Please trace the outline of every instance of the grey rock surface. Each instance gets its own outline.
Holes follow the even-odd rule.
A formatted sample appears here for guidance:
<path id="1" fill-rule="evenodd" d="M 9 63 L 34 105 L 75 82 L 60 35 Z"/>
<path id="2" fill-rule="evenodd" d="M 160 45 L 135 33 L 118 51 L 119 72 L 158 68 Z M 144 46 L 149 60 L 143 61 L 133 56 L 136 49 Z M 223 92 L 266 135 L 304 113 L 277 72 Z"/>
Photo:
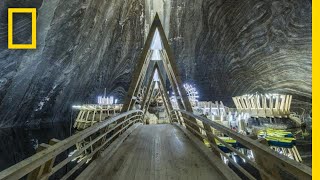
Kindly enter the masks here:
<path id="1" fill-rule="evenodd" d="M 294 0 L 245 0 L 241 1 L 227 0 L 177 0 L 172 3 L 170 38 L 179 67 L 183 70 L 184 81 L 193 81 L 198 88 L 203 100 L 221 100 L 229 106 L 233 105 L 231 97 L 251 93 L 281 93 L 293 95 L 292 111 L 302 111 L 301 108 L 311 111 L 311 26 L 311 1 Z"/>
<path id="2" fill-rule="evenodd" d="M 3 44 L 0 53 L 0 77 L 1 81 L 0 88 L 0 111 L 1 127 L 21 125 L 31 125 L 50 122 L 69 120 L 72 105 L 90 102 L 96 102 L 96 97 L 106 87 L 108 93 L 121 97 L 129 85 L 131 71 L 143 44 L 143 29 L 144 22 L 141 18 L 143 14 L 143 1 L 137 0 L 112 0 L 108 1 L 92 0 L 51 0 L 42 2 L 38 10 L 38 45 L 37 50 L 7 50 Z M 17 23 L 17 28 L 28 28 L 27 25 Z M 29 1 L 24 1 L 24 5 L 30 7 Z M 6 5 L 10 4 L 9 0 L 4 2 Z M 5 34 L 0 38 L 7 38 Z"/>

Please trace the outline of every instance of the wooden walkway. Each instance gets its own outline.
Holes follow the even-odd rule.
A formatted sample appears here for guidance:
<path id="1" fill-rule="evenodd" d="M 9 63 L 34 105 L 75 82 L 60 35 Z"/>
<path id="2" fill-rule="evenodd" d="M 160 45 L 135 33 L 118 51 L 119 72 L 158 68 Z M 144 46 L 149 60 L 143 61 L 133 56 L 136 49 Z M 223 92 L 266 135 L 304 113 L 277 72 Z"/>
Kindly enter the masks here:
<path id="1" fill-rule="evenodd" d="M 220 156 L 222 155 L 247 178 L 252 180 L 260 178 L 264 180 L 275 179 L 312 179 L 311 168 L 277 153 L 261 143 L 201 116 L 182 110 L 172 110 L 172 123 L 164 125 L 143 125 L 143 110 L 131 110 L 116 116 L 112 117 L 107 120 L 95 124 L 66 139 L 60 141 L 52 139 L 48 144 L 42 143 L 39 147 L 39 152 L 32 156 L 1 172 L 0 179 L 13 180 L 19 179 L 27 176 L 30 179 L 75 179 L 117 179 L 158 180 L 167 179 L 196 180 L 217 179 L 240 180 L 240 177 L 223 162 Z M 212 128 L 227 135 L 254 152 L 254 160 L 248 158 L 245 154 L 234 148 L 212 133 Z M 248 170 L 244 169 L 232 158 L 221 150 L 213 140 L 217 140 L 259 171 L 260 176 L 253 176 Z M 91 141 L 84 146 L 80 147 L 73 153 L 63 159 L 55 160 L 62 154 L 66 153 L 71 148 L 88 139 Z M 86 151 L 86 156 L 75 164 L 73 160 Z M 64 173 L 60 170 L 69 164 L 73 166 L 70 170 Z M 208 139 L 211 148 L 206 147 L 201 139 Z M 190 118 L 197 119 L 197 123 L 193 123 Z M 92 158 L 89 165 L 84 165 Z"/>
<path id="2" fill-rule="evenodd" d="M 125 179 L 148 180 L 164 180 L 168 179 L 195 180 L 199 179 L 204 180 L 224 179 L 215 168 L 184 134 L 180 129 L 173 125 L 168 124 L 164 125 L 140 125 L 123 143 L 112 157 L 108 160 L 100 159 L 98 165 L 92 170 L 83 172 L 77 179 L 99 179 L 120 180 Z"/>

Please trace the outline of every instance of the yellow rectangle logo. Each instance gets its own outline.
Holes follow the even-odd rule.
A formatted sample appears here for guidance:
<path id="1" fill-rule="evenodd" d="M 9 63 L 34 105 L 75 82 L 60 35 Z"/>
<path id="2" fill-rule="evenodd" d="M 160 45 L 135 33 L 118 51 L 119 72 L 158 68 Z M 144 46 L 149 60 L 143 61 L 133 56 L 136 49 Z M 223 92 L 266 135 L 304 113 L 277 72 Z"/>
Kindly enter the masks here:
<path id="1" fill-rule="evenodd" d="M 36 38 L 37 40 L 36 33 L 36 11 L 37 11 L 36 8 L 8 8 L 8 48 L 11 49 L 36 49 Z M 31 44 L 14 44 L 13 41 L 13 14 L 15 13 L 31 13 L 32 17 L 32 39 Z"/>

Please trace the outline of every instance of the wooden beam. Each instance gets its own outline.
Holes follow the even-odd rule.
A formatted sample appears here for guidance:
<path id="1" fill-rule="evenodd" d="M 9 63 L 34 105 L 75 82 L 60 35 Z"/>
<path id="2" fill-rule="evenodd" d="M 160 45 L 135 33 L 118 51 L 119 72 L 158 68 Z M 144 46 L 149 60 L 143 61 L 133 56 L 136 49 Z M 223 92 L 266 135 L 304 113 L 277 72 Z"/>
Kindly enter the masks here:
<path id="1" fill-rule="evenodd" d="M 143 109 L 142 109 L 144 112 L 145 115 L 148 111 L 149 106 L 151 102 L 153 94 L 154 94 L 155 86 L 155 82 L 152 83 L 152 88 L 151 93 L 150 93 L 145 105 L 147 106 L 143 107 Z"/>
<path id="2" fill-rule="evenodd" d="M 35 169 L 29 174 L 28 175 L 27 179 L 30 180 L 35 180 L 40 179 L 42 174 L 43 174 L 44 164 L 42 164 L 42 165 Z M 37 149 L 36 152 L 38 153 L 48 148 L 49 147 L 51 147 L 47 144 L 43 143 L 41 143 Z"/>
<path id="3" fill-rule="evenodd" d="M 141 106 L 141 110 L 143 109 L 145 105 L 150 92 L 151 85 L 153 81 L 153 76 L 156 70 L 155 65 L 151 68 L 153 68 L 152 71 L 151 75 L 148 80 L 147 88 L 146 93 L 143 99 Z"/>
<path id="4" fill-rule="evenodd" d="M 172 122 L 170 115 L 171 110 L 169 110 L 169 107 L 167 106 L 169 106 L 164 94 L 165 94 L 164 90 L 161 88 L 159 87 L 161 86 L 159 82 L 155 82 L 158 83 L 159 89 L 161 94 L 161 98 L 162 97 L 165 108 L 166 111 L 170 122 Z"/>
<path id="5" fill-rule="evenodd" d="M 141 54 L 137 64 L 133 72 L 132 80 L 130 84 L 128 92 L 123 105 L 122 112 L 126 112 L 126 111 L 130 110 L 131 102 L 140 80 L 143 71 L 142 71 L 146 61 L 147 55 L 148 55 L 155 32 L 156 29 L 158 25 L 158 23 L 154 21 L 151 26 L 151 28 L 148 35 Z"/>
<path id="6" fill-rule="evenodd" d="M 172 105 L 169 97 L 166 91 L 164 84 L 164 80 L 162 76 L 162 73 L 159 73 L 159 86 L 163 98 L 165 102 L 165 105 L 167 109 L 168 115 L 169 117 L 171 122 L 172 122 L 171 118 L 170 114 L 171 116 L 171 111 L 173 110 L 173 106 Z M 157 69 L 159 68 L 158 65 L 158 63 L 156 67 Z M 159 72 L 159 70 L 157 71 Z"/>
<path id="7" fill-rule="evenodd" d="M 147 73 L 150 62 L 150 58 L 151 54 L 149 50 L 147 57 L 146 58 L 146 62 L 145 62 L 143 67 L 141 71 L 142 71 L 142 72 L 139 77 L 139 81 L 134 92 L 134 97 L 137 97 L 143 85 L 144 80 L 146 76 L 146 72 Z M 133 103 L 132 99 L 132 97 L 129 105 L 129 109 L 132 109 L 134 105 L 137 100 L 135 99 Z"/>
<path id="8" fill-rule="evenodd" d="M 171 86 L 173 90 L 175 98 L 176 97 L 181 97 L 180 92 L 177 86 L 177 82 L 175 81 L 173 76 L 170 70 L 169 69 L 169 63 L 171 63 L 167 60 L 167 56 L 164 54 L 165 53 L 161 51 L 161 52 L 163 59 L 162 64 L 165 69 L 166 74 L 169 80 Z M 185 109 L 185 106 L 181 99 L 182 98 L 176 98 L 177 100 L 178 107 L 181 109 Z"/>

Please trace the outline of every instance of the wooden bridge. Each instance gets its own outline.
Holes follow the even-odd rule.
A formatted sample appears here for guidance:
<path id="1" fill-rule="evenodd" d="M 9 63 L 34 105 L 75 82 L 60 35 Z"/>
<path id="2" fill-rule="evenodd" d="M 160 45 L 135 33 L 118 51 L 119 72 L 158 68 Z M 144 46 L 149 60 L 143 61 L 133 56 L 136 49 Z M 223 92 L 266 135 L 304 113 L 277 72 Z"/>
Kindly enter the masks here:
<path id="1" fill-rule="evenodd" d="M 311 168 L 277 153 L 259 141 L 238 133 L 205 117 L 194 114 L 192 108 L 182 84 L 173 56 L 166 38 L 158 16 L 156 16 L 151 28 L 139 61 L 134 71 L 131 84 L 120 114 L 101 121 L 94 122 L 90 126 L 70 137 L 61 141 L 54 139 L 47 144 L 41 144 L 36 154 L 5 170 L 0 173 L 0 179 L 109 179 L 135 179 L 139 180 L 158 179 L 197 179 L 201 180 L 214 179 L 311 179 Z M 154 96 L 156 90 L 160 92 L 170 123 L 158 125 L 151 125 L 146 122 L 145 115 Z M 167 78 L 178 102 L 178 109 L 173 109 L 168 97 L 165 78 Z M 238 149 L 227 143 L 215 133 L 216 131 L 238 142 L 244 148 Z M 219 148 L 217 143 L 221 143 L 228 149 L 228 153 Z M 234 156 L 240 157 L 246 165 L 238 163 Z M 154 53 L 160 56 L 160 60 L 154 61 Z M 252 152 L 253 157 L 248 157 L 246 151 Z"/>

